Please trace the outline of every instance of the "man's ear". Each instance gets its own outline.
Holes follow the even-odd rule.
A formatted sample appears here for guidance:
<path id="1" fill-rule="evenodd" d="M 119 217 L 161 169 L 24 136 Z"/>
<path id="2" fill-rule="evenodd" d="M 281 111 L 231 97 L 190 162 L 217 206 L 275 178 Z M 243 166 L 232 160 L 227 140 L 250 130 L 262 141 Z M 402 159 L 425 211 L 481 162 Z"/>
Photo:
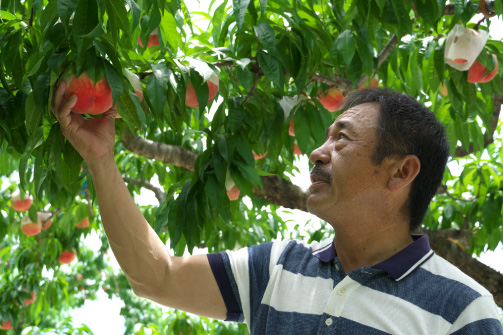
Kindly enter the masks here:
<path id="1" fill-rule="evenodd" d="M 407 155 L 407 156 L 399 160 L 392 165 L 391 170 L 390 178 L 387 186 L 390 191 L 396 191 L 412 183 L 420 171 L 420 162 L 417 156 L 413 155 Z"/>

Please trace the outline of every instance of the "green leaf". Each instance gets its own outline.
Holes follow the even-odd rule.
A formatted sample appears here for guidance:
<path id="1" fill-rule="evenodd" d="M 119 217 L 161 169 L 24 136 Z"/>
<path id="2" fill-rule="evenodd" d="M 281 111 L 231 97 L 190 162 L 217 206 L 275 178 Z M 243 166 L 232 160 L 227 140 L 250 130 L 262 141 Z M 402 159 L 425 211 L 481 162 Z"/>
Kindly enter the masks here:
<path id="1" fill-rule="evenodd" d="M 228 114 L 229 126 L 229 130 L 234 133 L 238 131 L 239 131 L 243 124 L 244 117 L 244 112 L 237 98 L 232 98 L 227 102 L 228 106 Z"/>
<path id="2" fill-rule="evenodd" d="M 260 50 L 257 54 L 257 58 L 259 65 L 263 72 L 266 77 L 274 83 L 277 87 L 282 88 L 284 79 L 284 74 L 281 67 L 279 62 L 271 55 Z"/>
<path id="3" fill-rule="evenodd" d="M 336 44 L 338 52 L 342 55 L 346 65 L 350 65 L 354 55 L 355 51 L 355 42 L 353 34 L 351 30 L 346 30 L 337 37 Z"/>
<path id="4" fill-rule="evenodd" d="M 25 110 L 26 116 L 26 128 L 28 135 L 32 135 L 36 131 L 39 126 L 42 119 L 42 114 L 35 103 L 34 97 L 34 93 L 31 93 L 26 100 Z"/>
<path id="5" fill-rule="evenodd" d="M 57 12 L 65 28 L 66 29 L 67 29 L 69 22 L 69 20 L 72 15 L 76 9 L 79 2 L 79 0 L 57 0 Z"/>
<path id="6" fill-rule="evenodd" d="M 267 6 L 267 0 L 260 0 L 261 18 L 264 14 Z"/>
<path id="7" fill-rule="evenodd" d="M 120 74 L 117 72 L 115 68 L 106 61 L 103 61 L 104 68 L 107 81 L 112 91 L 113 104 L 115 104 L 123 93 L 125 88 Z"/>
<path id="8" fill-rule="evenodd" d="M 72 39 L 77 48 L 76 52 L 80 59 L 85 53 L 85 51 L 89 45 L 93 42 L 93 38 L 84 38 L 84 36 L 92 32 L 99 23 L 98 18 L 98 7 L 96 1 L 92 0 L 80 0 L 76 9 L 73 21 L 72 32 Z"/>
<path id="9" fill-rule="evenodd" d="M 183 45 L 182 39 L 177 29 L 178 25 L 176 20 L 172 14 L 168 12 L 164 12 L 161 21 L 161 25 L 165 33 L 163 36 L 172 48 L 172 50 L 176 50 Z"/>
<path id="10" fill-rule="evenodd" d="M 128 16 L 124 2 L 120 0 L 106 0 L 106 8 L 108 15 L 109 19 L 114 21 L 119 29 L 120 28 L 125 35 L 128 36 L 130 35 L 130 30 Z"/>
<path id="11" fill-rule="evenodd" d="M 153 71 L 153 75 L 148 77 L 147 88 L 147 92 L 149 100 L 150 101 L 153 113 L 159 117 L 162 117 L 162 115 L 166 101 L 167 96 L 166 92 L 168 87 L 168 81 L 172 71 L 167 68 L 166 65 L 161 63 L 162 64 L 152 64 Z"/>
<path id="12" fill-rule="evenodd" d="M 263 50 L 264 50 L 271 54 L 274 54 L 275 48 L 276 39 L 274 31 L 272 27 L 268 23 L 264 22 L 260 22 L 259 24 L 253 27 L 255 34 L 260 42 Z"/>
<path id="13" fill-rule="evenodd" d="M 238 30 L 242 31 L 242 28 L 244 20 L 245 12 L 249 4 L 250 0 L 233 0 L 233 12 L 236 19 L 237 27 L 238 25 Z"/>

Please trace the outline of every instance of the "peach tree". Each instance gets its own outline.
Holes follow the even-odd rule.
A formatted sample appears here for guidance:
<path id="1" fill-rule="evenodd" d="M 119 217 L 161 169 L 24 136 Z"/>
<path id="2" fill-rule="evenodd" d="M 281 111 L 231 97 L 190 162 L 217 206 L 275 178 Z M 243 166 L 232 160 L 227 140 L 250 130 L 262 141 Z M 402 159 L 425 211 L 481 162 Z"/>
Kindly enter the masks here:
<path id="1" fill-rule="evenodd" d="M 297 222 L 304 230 L 289 230 L 282 214 L 285 210 L 307 211 L 305 190 L 290 181 L 301 160 L 324 141 L 325 129 L 340 114 L 339 104 L 349 92 L 370 86 L 388 87 L 412 95 L 429 107 L 445 125 L 451 147 L 451 162 L 419 232 L 429 234 L 433 249 L 490 290 L 499 306 L 503 306 L 503 275 L 472 257 L 486 250 L 494 250 L 503 238 L 503 194 L 500 110 L 503 99 L 502 75 L 503 43 L 500 36 L 503 7 L 501 1 L 367 0 L 340 1 L 336 0 L 222 0 L 208 2 L 203 9 L 195 9 L 192 2 L 176 0 L 9 0 L 0 2 L 0 262 L 0 326 L 12 325 L 14 333 L 57 330 L 92 334 L 86 326 L 73 325 L 66 311 L 96 297 L 98 289 L 124 300 L 127 333 L 140 332 L 198 334 L 247 333 L 244 327 L 186 315 L 177 311 L 163 313 L 158 307 L 134 296 L 124 275 L 108 263 L 108 242 L 102 229 L 93 186 L 83 160 L 65 139 L 50 109 L 53 88 L 67 70 L 76 77 L 87 76 L 90 89 L 76 87 L 74 92 L 87 94 L 105 77 L 111 102 L 118 105 L 120 118 L 116 120 L 116 161 L 133 196 L 139 200 L 142 189 L 153 191 L 158 202 L 141 206 L 141 210 L 164 242 L 178 255 L 203 247 L 212 253 L 281 238 L 322 239 L 331 235 L 324 223 Z M 489 35 L 477 59 L 477 78 L 446 63 L 446 40 L 457 24 Z M 17 191 L 34 200 L 29 209 L 21 212 L 12 207 L 11 195 Z M 40 233 L 26 236 L 20 226 L 24 217 L 36 223 L 41 219 Z M 64 265 L 58 260 L 64 252 L 76 253 L 76 260 Z M 101 245 L 93 249 L 84 239 L 91 234 L 97 235 Z M 84 218 L 90 218 L 90 227 L 77 226 Z M 27 304 L 34 291 L 35 302 Z"/>

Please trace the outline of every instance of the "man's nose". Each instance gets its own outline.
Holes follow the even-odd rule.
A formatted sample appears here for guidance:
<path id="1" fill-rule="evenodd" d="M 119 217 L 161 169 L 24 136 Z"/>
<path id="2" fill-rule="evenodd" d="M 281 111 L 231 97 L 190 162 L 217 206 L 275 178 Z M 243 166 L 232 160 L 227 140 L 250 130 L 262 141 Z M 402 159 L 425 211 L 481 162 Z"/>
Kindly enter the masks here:
<path id="1" fill-rule="evenodd" d="M 327 150 L 326 143 L 311 152 L 310 157 L 310 161 L 315 165 L 324 165 L 329 163 L 330 161 L 330 152 Z"/>

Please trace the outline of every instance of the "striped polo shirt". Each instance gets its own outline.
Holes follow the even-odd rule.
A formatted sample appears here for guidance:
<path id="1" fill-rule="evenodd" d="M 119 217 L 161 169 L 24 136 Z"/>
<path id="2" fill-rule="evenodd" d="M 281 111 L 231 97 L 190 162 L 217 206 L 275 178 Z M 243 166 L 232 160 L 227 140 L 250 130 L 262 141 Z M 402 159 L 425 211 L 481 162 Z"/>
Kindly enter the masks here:
<path id="1" fill-rule="evenodd" d="M 358 268 L 346 275 L 337 257 L 333 240 L 307 244 L 301 241 L 280 241 L 266 243 L 234 251 L 229 251 L 208 255 L 209 262 L 227 307 L 227 321 L 246 322 L 251 334 L 429 334 L 503 334 L 503 330 L 492 295 L 483 287 L 431 250 L 427 235 L 413 236 L 414 242 L 390 258 L 376 265 Z"/>

